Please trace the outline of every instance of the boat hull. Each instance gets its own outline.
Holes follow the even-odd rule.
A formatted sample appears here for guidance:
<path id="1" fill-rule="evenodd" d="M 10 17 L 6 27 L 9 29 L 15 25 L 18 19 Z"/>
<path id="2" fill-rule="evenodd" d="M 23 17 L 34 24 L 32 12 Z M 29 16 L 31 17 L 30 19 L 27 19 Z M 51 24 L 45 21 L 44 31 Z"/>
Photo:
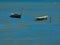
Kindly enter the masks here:
<path id="1" fill-rule="evenodd" d="M 12 18 L 21 18 L 21 15 L 13 15 L 9 16 Z"/>
<path id="2" fill-rule="evenodd" d="M 47 18 L 36 18 L 37 21 L 40 21 L 47 20 Z"/>

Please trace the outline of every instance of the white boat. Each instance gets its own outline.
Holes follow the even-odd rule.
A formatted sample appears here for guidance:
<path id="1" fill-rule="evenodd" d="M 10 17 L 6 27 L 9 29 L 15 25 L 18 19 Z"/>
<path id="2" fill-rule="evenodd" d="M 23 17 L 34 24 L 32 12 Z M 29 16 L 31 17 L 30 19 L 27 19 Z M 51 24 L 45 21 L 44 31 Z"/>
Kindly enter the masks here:
<path id="1" fill-rule="evenodd" d="M 45 20 L 49 17 L 47 16 L 44 16 L 40 17 L 36 17 L 36 20 Z"/>

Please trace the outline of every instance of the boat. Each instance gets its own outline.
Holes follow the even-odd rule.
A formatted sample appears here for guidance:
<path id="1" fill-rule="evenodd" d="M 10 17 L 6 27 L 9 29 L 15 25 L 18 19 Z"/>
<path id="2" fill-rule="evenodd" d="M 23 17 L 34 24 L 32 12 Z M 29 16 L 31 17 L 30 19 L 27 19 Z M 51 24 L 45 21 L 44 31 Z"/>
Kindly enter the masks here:
<path id="1" fill-rule="evenodd" d="M 44 16 L 40 17 L 36 17 L 37 22 L 38 21 L 47 20 L 48 16 Z"/>
<path id="2" fill-rule="evenodd" d="M 11 13 L 10 17 L 13 18 L 21 18 L 21 17 L 23 13 L 23 7 L 20 13 L 20 14 L 15 13 Z"/>
<path id="3" fill-rule="evenodd" d="M 15 13 L 11 13 L 11 16 L 9 17 L 14 18 L 21 18 L 21 15 Z"/>

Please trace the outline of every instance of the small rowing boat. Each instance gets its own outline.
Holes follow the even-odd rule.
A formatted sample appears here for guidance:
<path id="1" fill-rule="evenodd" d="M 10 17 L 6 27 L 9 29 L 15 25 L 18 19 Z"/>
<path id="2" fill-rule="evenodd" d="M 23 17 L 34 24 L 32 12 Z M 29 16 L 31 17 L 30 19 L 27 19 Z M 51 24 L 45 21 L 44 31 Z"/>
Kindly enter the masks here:
<path id="1" fill-rule="evenodd" d="M 37 22 L 38 21 L 47 20 L 48 16 L 44 16 L 40 17 L 36 17 Z"/>

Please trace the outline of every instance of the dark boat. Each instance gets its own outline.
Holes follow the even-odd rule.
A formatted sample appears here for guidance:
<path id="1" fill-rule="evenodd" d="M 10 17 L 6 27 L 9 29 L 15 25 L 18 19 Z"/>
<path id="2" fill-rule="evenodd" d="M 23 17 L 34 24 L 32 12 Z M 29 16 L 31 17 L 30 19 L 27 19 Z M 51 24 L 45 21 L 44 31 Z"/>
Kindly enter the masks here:
<path id="1" fill-rule="evenodd" d="M 15 13 L 11 13 L 11 16 L 9 17 L 14 18 L 21 18 L 21 17 L 23 13 L 23 7 L 20 13 L 20 14 Z"/>
<path id="2" fill-rule="evenodd" d="M 17 14 L 11 14 L 11 16 L 9 17 L 14 18 L 21 18 L 21 15 Z"/>

